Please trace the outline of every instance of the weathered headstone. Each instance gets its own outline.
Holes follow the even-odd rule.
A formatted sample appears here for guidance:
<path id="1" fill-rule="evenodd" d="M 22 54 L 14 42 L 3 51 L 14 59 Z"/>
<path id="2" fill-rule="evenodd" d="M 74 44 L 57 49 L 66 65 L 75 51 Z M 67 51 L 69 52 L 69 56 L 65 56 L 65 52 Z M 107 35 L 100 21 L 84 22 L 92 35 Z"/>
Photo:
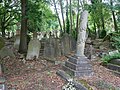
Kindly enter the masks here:
<path id="1" fill-rule="evenodd" d="M 54 54 L 55 56 L 55 48 L 50 44 L 49 44 L 45 46 L 44 51 L 44 57 L 47 58 L 51 60 L 52 58 L 54 61 L 55 57 Z"/>
<path id="2" fill-rule="evenodd" d="M 58 57 L 62 55 L 61 45 L 60 44 L 60 40 L 57 38 L 55 38 L 55 46 L 54 44 L 55 52 L 55 57 Z"/>
<path id="3" fill-rule="evenodd" d="M 29 60 L 36 58 L 36 60 L 39 56 L 40 46 L 40 41 L 37 39 L 35 38 L 33 39 L 29 42 L 27 54 L 26 59 L 30 59 Z"/>
<path id="4" fill-rule="evenodd" d="M 50 60 L 54 60 L 57 58 L 55 57 L 61 56 L 61 49 L 59 41 L 60 40 L 54 37 L 55 36 L 50 36 L 48 40 L 46 42 L 44 48 L 44 56 L 45 58 L 49 58 Z"/>
<path id="5" fill-rule="evenodd" d="M 70 46 L 71 50 L 72 51 L 76 51 L 76 43 L 77 43 L 75 39 L 75 37 L 74 39 L 71 35 L 70 38 L 71 48 Z"/>
<path id="6" fill-rule="evenodd" d="M 85 50 L 85 57 L 86 55 L 88 59 L 93 59 L 94 49 L 93 44 L 92 46 L 93 43 L 89 37 L 86 41 Z"/>
<path id="7" fill-rule="evenodd" d="M 14 48 L 18 50 L 19 48 L 20 40 L 20 36 L 18 35 L 16 35 L 14 44 Z"/>
<path id="8" fill-rule="evenodd" d="M 45 46 L 46 40 L 46 38 L 42 38 L 40 41 L 41 46 L 40 51 L 40 56 L 43 56 Z"/>
<path id="9" fill-rule="evenodd" d="M 63 66 L 63 69 L 70 74 L 74 76 L 78 76 L 81 77 L 85 76 L 89 76 L 93 75 L 93 72 L 91 64 L 90 64 L 88 59 L 87 58 L 84 54 L 85 44 L 86 39 L 86 35 L 87 21 L 88 13 L 87 11 L 83 11 L 81 15 L 80 22 L 80 28 L 78 32 L 77 46 L 77 50 L 75 55 L 71 57 L 69 57 L 69 60 L 65 62 L 65 66 Z"/>
<path id="10" fill-rule="evenodd" d="M 3 47 L 0 51 L 0 58 L 3 58 L 8 56 L 12 57 L 16 57 L 15 56 L 12 50 L 7 47 Z"/>
<path id="11" fill-rule="evenodd" d="M 66 32 L 61 39 L 62 54 L 65 55 L 66 55 L 70 53 L 71 47 L 70 37 Z"/>
<path id="12" fill-rule="evenodd" d="M 1 37 L 0 38 L 0 49 L 4 47 L 5 43 L 4 39 Z"/>

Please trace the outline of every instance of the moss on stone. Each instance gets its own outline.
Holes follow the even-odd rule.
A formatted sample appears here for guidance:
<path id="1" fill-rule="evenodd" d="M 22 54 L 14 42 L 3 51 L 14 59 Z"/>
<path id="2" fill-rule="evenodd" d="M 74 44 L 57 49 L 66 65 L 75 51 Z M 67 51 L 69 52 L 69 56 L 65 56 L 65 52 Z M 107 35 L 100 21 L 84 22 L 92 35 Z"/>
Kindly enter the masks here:
<path id="1" fill-rule="evenodd" d="M 93 90 L 90 86 L 86 81 L 82 79 L 83 80 L 79 80 L 79 82 L 85 86 L 88 90 Z"/>

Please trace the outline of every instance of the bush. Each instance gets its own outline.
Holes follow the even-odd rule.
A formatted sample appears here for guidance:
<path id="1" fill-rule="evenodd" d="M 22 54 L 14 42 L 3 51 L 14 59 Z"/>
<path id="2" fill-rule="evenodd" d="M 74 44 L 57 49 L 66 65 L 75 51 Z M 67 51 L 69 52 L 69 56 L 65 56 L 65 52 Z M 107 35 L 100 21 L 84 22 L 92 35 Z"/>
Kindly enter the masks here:
<path id="1" fill-rule="evenodd" d="M 114 33 L 111 38 L 112 43 L 111 43 L 114 48 L 120 51 L 120 34 L 118 33 L 119 34 L 115 33 Z"/>
<path id="2" fill-rule="evenodd" d="M 106 64 L 110 62 L 111 60 L 116 59 L 120 59 L 120 53 L 115 53 L 111 55 L 109 55 L 109 54 L 103 57 L 101 58 L 103 59 L 101 59 L 104 64 Z"/>

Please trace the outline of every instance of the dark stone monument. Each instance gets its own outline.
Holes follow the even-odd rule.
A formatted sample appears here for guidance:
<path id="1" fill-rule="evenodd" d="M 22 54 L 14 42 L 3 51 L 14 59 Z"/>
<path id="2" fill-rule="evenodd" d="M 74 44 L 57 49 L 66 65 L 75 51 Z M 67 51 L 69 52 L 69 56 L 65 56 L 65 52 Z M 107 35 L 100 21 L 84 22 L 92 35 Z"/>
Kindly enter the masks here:
<path id="1" fill-rule="evenodd" d="M 87 58 L 84 54 L 85 43 L 86 37 L 87 20 L 88 13 L 87 11 L 83 11 L 81 15 L 81 19 L 80 22 L 81 20 L 80 24 L 80 28 L 78 32 L 77 49 L 76 54 L 73 56 L 69 57 L 69 60 L 65 62 L 65 66 L 63 66 L 64 71 L 68 72 L 67 73 L 77 77 L 90 76 L 94 75 L 93 74 L 93 72 L 91 64 L 88 62 L 91 60 L 87 59 Z"/>
<path id="2" fill-rule="evenodd" d="M 60 42 L 59 38 L 55 38 L 54 35 L 50 35 L 49 40 L 48 38 L 44 44 L 43 57 L 50 61 L 55 62 L 53 63 L 57 63 L 57 59 L 60 55 L 61 57 L 61 49 Z"/>
<path id="3" fill-rule="evenodd" d="M 70 37 L 66 32 L 61 39 L 61 45 L 62 49 L 61 47 L 62 51 L 62 55 L 66 55 L 69 54 L 71 49 L 70 50 L 71 45 L 70 41 Z"/>

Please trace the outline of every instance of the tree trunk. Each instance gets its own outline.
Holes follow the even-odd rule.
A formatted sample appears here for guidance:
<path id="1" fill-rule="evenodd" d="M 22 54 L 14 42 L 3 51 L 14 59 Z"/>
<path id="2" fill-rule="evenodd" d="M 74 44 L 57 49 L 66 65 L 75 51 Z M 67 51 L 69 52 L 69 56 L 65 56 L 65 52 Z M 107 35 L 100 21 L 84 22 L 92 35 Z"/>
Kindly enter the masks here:
<path id="1" fill-rule="evenodd" d="M 112 8 L 111 9 L 113 18 L 114 24 L 114 28 L 116 32 L 118 32 L 118 28 L 117 23 L 115 16 L 115 14 Z M 113 8 L 113 2 L 114 1 L 110 0 L 110 3 Z"/>
<path id="2" fill-rule="evenodd" d="M 37 32 L 35 30 L 33 33 L 33 39 L 37 39 Z"/>
<path id="3" fill-rule="evenodd" d="M 69 35 L 70 31 L 69 33 L 70 29 L 69 31 L 70 27 L 69 29 L 70 25 L 69 22 L 68 9 L 68 0 L 66 0 L 67 4 L 66 11 L 66 29 L 65 34 L 67 32 Z"/>
<path id="4" fill-rule="evenodd" d="M 86 34 L 87 24 L 88 18 L 87 20 L 88 16 L 88 11 L 84 10 L 86 11 L 84 11 L 81 13 L 80 22 L 80 27 L 78 33 L 77 46 L 76 56 L 80 57 L 78 56 L 84 56 L 84 51 L 86 38 Z"/>
<path id="5" fill-rule="evenodd" d="M 5 30 L 5 19 L 6 13 L 4 13 L 3 18 L 1 21 L 2 21 L 1 24 L 2 37 L 5 37 L 5 33 L 6 35 Z"/>
<path id="6" fill-rule="evenodd" d="M 60 19 L 58 13 L 57 8 L 55 2 L 55 0 L 53 0 L 53 2 L 55 10 L 58 20 L 60 27 L 61 30 L 60 30 L 62 34 L 62 27 Z"/>
<path id="7" fill-rule="evenodd" d="M 97 35 L 96 24 L 94 20 L 94 28 L 93 28 L 95 32 L 94 31 L 95 37 L 96 39 L 97 37 Z"/>
<path id="8" fill-rule="evenodd" d="M 72 11 L 71 0 L 70 1 L 70 34 L 72 34 Z"/>
<path id="9" fill-rule="evenodd" d="M 59 0 L 60 4 L 61 12 L 62 16 L 63 26 L 64 34 L 66 32 L 65 28 L 65 24 L 64 15 L 63 9 L 62 0 Z"/>
<path id="10" fill-rule="evenodd" d="M 100 14 L 102 14 L 101 17 L 102 25 L 102 29 L 105 30 L 105 26 L 103 13 Z"/>
<path id="11" fill-rule="evenodd" d="M 100 10 L 101 14 L 101 18 L 102 26 L 102 30 L 105 30 L 105 26 L 104 19 L 103 11 L 103 7 L 102 4 Z M 100 0 L 100 3 L 102 3 L 102 0 Z"/>
<path id="12" fill-rule="evenodd" d="M 21 27 L 20 37 L 20 41 L 19 52 L 22 53 L 26 53 L 27 51 L 27 23 L 26 12 L 27 0 L 21 0 L 21 4 L 22 14 Z"/>
<path id="13" fill-rule="evenodd" d="M 1 25 L 2 37 L 5 37 L 5 31 L 4 24 Z"/>
<path id="14" fill-rule="evenodd" d="M 99 23 L 95 24 L 97 25 L 96 33 L 96 37 L 97 39 L 100 38 L 100 27 Z"/>
<path id="15" fill-rule="evenodd" d="M 78 33 L 79 21 L 79 12 L 80 12 L 79 8 L 80 4 L 79 5 L 79 0 L 78 0 L 77 7 L 77 12 L 78 10 L 77 14 L 76 25 L 76 33 Z"/>

